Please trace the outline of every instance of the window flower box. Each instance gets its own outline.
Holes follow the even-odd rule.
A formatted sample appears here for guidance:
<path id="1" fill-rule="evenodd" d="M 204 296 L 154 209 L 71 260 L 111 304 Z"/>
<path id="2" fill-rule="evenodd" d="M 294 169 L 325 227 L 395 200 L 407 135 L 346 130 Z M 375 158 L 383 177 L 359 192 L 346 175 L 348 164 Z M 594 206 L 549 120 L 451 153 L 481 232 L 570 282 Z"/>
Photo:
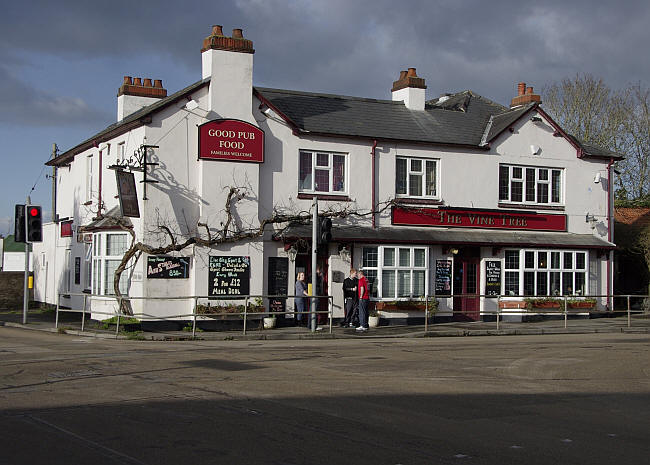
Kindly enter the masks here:
<path id="1" fill-rule="evenodd" d="M 569 309 L 594 309 L 596 305 L 596 299 L 584 299 L 582 300 L 568 300 L 567 303 Z"/>
<path id="2" fill-rule="evenodd" d="M 419 311 L 425 311 L 426 305 L 424 301 L 379 301 L 375 303 L 375 308 L 377 311 L 390 312 L 396 312 Z M 429 304 L 431 307 L 431 302 Z"/>

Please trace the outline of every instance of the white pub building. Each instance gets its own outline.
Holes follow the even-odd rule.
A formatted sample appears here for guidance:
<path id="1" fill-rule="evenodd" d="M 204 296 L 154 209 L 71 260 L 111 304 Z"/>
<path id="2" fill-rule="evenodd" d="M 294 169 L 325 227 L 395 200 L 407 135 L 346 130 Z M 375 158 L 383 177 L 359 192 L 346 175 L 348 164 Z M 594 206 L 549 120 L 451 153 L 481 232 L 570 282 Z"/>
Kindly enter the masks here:
<path id="1" fill-rule="evenodd" d="M 478 320 L 495 311 L 500 301 L 504 311 L 522 312 L 525 296 L 569 296 L 573 299 L 611 294 L 613 265 L 612 164 L 620 155 L 582 143 L 563 130 L 540 106 L 540 97 L 522 82 L 508 108 L 469 91 L 425 99 L 425 82 L 413 68 L 401 72 L 386 100 L 257 87 L 252 84 L 254 45 L 236 28 L 229 38 L 216 25 L 202 43 L 202 79 L 169 96 L 159 80 L 125 77 L 117 97 L 117 122 L 47 162 L 56 169 L 56 221 L 45 226 L 43 244 L 34 244 L 36 300 L 79 309 L 85 292 L 94 318 L 105 319 L 98 312 L 114 312 L 113 274 L 132 238 L 117 222 L 130 226 L 139 242 L 157 246 L 170 240 L 161 225 L 180 237 L 218 235 L 226 218 L 224 210 L 230 186 L 246 189 L 233 211 L 232 223 L 244 228 L 254 227 L 276 210 L 309 212 L 315 196 L 321 209 L 346 207 L 369 215 L 334 219 L 332 243 L 317 258 L 325 273 L 325 291 L 333 296 L 334 318 L 343 317 L 342 282 L 351 266 L 364 269 L 372 284 L 372 298 L 387 318 L 422 317 L 422 313 L 396 303 L 436 296 L 439 316 Z M 131 297 L 203 296 L 199 303 L 209 302 L 208 296 L 292 294 L 297 271 L 311 272 L 311 226 L 294 224 L 279 233 L 270 226 L 261 238 L 209 248 L 193 246 L 167 256 L 143 256 L 122 275 L 121 289 Z M 167 301 L 133 300 L 133 312 L 158 317 L 192 313 L 194 300 Z M 610 309 L 607 297 L 596 298 L 598 310 Z M 217 279 L 224 272 L 237 280 Z"/>

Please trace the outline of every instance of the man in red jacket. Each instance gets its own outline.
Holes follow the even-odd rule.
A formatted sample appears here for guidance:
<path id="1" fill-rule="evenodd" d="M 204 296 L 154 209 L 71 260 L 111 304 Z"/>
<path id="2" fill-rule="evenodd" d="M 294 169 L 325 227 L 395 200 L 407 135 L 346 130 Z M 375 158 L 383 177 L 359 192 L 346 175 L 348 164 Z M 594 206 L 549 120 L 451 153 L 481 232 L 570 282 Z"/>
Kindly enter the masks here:
<path id="1" fill-rule="evenodd" d="M 357 331 L 368 331 L 368 313 L 369 291 L 369 284 L 362 269 L 357 271 L 358 280 L 358 284 L 357 286 L 359 299 L 358 304 L 360 325 L 357 329 Z"/>

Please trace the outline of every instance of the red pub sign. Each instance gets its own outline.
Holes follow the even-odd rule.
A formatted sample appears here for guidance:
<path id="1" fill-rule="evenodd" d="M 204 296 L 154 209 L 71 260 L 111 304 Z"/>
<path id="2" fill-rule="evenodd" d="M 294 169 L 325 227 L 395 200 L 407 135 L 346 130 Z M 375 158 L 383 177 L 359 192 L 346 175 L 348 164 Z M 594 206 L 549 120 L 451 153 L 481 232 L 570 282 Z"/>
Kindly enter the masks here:
<path id="1" fill-rule="evenodd" d="M 199 126 L 199 139 L 198 143 L 199 159 L 226 160 L 230 161 L 264 163 L 264 132 L 259 128 L 249 123 L 240 120 L 228 119 L 220 119 L 207 122 Z"/>
<path id="2" fill-rule="evenodd" d="M 523 212 L 480 210 L 446 209 L 421 208 L 413 207 L 405 208 L 395 207 L 392 212 L 393 225 L 428 226 L 497 229 L 551 231 L 566 231 L 567 225 L 565 214 L 543 214 Z"/>

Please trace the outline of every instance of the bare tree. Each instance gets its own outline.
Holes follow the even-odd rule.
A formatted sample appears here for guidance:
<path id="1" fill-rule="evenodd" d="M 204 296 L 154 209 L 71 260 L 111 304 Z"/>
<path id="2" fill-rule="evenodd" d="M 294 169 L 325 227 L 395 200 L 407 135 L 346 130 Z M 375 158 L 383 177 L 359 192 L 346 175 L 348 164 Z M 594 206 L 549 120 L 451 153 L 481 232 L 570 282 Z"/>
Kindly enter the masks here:
<path id="1" fill-rule="evenodd" d="M 639 198 L 650 193 L 649 173 L 650 141 L 648 135 L 650 128 L 648 109 L 648 90 L 639 84 L 619 90 L 613 90 L 600 79 L 588 74 L 578 74 L 573 78 L 567 78 L 544 87 L 542 91 L 544 106 L 558 123 L 570 134 L 584 143 L 599 146 L 622 154 L 627 158 L 617 163 L 616 168 L 620 174 L 616 181 L 619 197 L 628 197 Z"/>
<path id="2" fill-rule="evenodd" d="M 627 89 L 628 98 L 630 102 L 629 117 L 624 120 L 625 138 L 625 144 L 623 150 L 627 159 L 621 163 L 620 176 L 625 186 L 629 186 L 629 193 L 633 199 L 642 199 L 650 196 L 650 90 L 638 83 Z"/>
<path id="3" fill-rule="evenodd" d="M 263 236 L 272 226 L 277 234 L 290 225 L 297 224 L 311 224 L 312 214 L 307 211 L 288 211 L 276 209 L 266 218 L 260 221 L 258 225 L 247 227 L 240 226 L 234 219 L 236 203 L 245 196 L 245 189 L 240 187 L 228 187 L 228 193 L 223 211 L 224 218 L 218 229 L 212 228 L 207 224 L 201 222 L 197 225 L 204 234 L 199 234 L 199 228 L 187 228 L 188 231 L 196 231 L 196 233 L 184 236 L 173 231 L 171 227 L 160 222 L 157 226 L 157 232 L 163 233 L 166 238 L 160 245 L 147 244 L 137 240 L 136 234 L 132 226 L 121 218 L 115 218 L 120 228 L 128 232 L 131 237 L 131 244 L 124 254 L 120 263 L 114 273 L 113 285 L 115 294 L 120 306 L 120 311 L 125 314 L 132 315 L 132 311 L 128 301 L 124 298 L 119 286 L 122 273 L 130 267 L 134 267 L 142 254 L 159 255 L 181 251 L 187 247 L 194 246 L 212 248 L 225 244 L 255 240 Z M 318 213 L 321 216 L 333 218 L 362 217 L 381 213 L 394 204 L 393 200 L 384 201 L 373 211 L 361 211 L 352 207 L 335 204 Z"/>

